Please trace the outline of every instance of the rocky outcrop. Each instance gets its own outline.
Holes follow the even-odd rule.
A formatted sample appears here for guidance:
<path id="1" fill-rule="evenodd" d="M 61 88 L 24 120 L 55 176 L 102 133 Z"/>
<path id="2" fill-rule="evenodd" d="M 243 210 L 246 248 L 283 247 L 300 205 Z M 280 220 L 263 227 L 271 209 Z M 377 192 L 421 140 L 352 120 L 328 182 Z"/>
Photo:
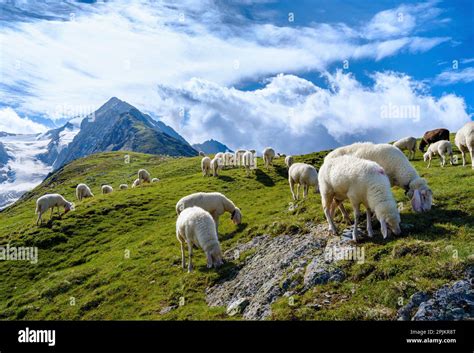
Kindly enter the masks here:
<path id="1" fill-rule="evenodd" d="M 474 267 L 470 267 L 467 272 L 466 278 L 458 281 L 450 285 L 448 284 L 439 289 L 431 295 L 424 292 L 415 293 L 411 298 L 408 304 L 403 307 L 397 312 L 397 320 L 431 321 L 446 320 L 465 320 L 474 318 Z"/>
<path id="2" fill-rule="evenodd" d="M 252 252 L 230 278 L 207 289 L 207 301 L 210 306 L 226 306 L 228 315 L 242 314 L 243 318 L 253 320 L 265 319 L 271 315 L 271 304 L 281 297 L 296 294 L 301 294 L 314 286 L 326 283 L 330 281 L 343 281 L 346 275 L 337 265 L 335 259 L 329 258 L 325 252 L 328 245 L 332 248 L 336 246 L 345 246 L 345 242 L 329 236 L 325 225 L 315 225 L 307 234 L 283 235 L 274 237 L 268 236 L 260 236 L 247 243 L 239 245 L 227 251 L 224 255 L 228 261 L 234 260 L 247 250 Z"/>

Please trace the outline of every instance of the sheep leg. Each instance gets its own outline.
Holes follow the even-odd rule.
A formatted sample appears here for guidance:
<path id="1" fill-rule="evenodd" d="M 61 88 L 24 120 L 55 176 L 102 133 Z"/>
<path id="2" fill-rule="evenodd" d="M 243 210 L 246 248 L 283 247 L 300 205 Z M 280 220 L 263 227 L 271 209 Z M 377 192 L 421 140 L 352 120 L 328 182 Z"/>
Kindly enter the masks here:
<path id="1" fill-rule="evenodd" d="M 296 199 L 300 198 L 299 197 L 299 193 L 300 185 L 299 182 L 296 186 Z"/>
<path id="2" fill-rule="evenodd" d="M 470 149 L 470 153 L 471 159 L 472 169 L 474 169 L 474 149 Z"/>
<path id="3" fill-rule="evenodd" d="M 37 221 L 36 220 L 36 225 L 38 225 L 38 223 L 42 224 L 42 215 L 39 211 Z"/>
<path id="4" fill-rule="evenodd" d="M 185 269 L 186 267 L 185 253 L 184 244 L 182 240 L 178 238 L 178 239 L 180 243 L 181 254 L 182 264 L 182 268 Z"/>
<path id="5" fill-rule="evenodd" d="M 463 168 L 466 164 L 465 153 L 462 149 L 461 151 L 463 163 Z"/>
<path id="6" fill-rule="evenodd" d="M 360 212 L 359 205 L 356 205 L 352 204 L 354 211 L 354 224 L 353 235 L 353 239 L 356 243 L 357 242 L 357 238 L 358 232 L 357 228 L 358 224 L 358 220 L 360 215 Z"/>
<path id="7" fill-rule="evenodd" d="M 373 232 L 371 220 L 371 213 L 370 209 L 368 209 L 366 210 L 367 222 L 367 232 L 369 237 L 372 238 L 373 236 Z"/>
<path id="8" fill-rule="evenodd" d="M 304 197 L 305 200 L 306 198 L 308 193 L 308 189 L 309 187 L 306 183 L 303 187 Z"/>
<path id="9" fill-rule="evenodd" d="M 188 273 L 192 272 L 193 271 L 192 254 L 193 250 L 192 246 L 191 241 L 188 240 Z"/>
<path id="10" fill-rule="evenodd" d="M 333 196 L 329 197 L 328 195 L 322 195 L 322 198 L 323 210 L 329 226 L 329 231 L 335 233 L 333 234 L 337 234 L 337 229 L 332 218 L 330 211 L 331 204 L 333 201 Z"/>
<path id="11" fill-rule="evenodd" d="M 215 223 L 216 230 L 216 234 L 218 235 L 218 231 L 219 217 L 216 213 L 217 212 L 212 212 L 211 215 Z"/>
<path id="12" fill-rule="evenodd" d="M 294 187 L 294 182 L 292 178 L 290 176 L 289 181 L 290 189 L 291 191 L 293 200 L 297 200 L 296 196 L 295 198 Z"/>
<path id="13" fill-rule="evenodd" d="M 431 162 L 431 157 L 429 157 L 429 160 L 427 168 L 430 168 Z"/>
<path id="14" fill-rule="evenodd" d="M 344 219 L 348 225 L 351 225 L 351 222 L 350 217 L 342 202 L 339 204 L 339 208 L 342 214 Z"/>

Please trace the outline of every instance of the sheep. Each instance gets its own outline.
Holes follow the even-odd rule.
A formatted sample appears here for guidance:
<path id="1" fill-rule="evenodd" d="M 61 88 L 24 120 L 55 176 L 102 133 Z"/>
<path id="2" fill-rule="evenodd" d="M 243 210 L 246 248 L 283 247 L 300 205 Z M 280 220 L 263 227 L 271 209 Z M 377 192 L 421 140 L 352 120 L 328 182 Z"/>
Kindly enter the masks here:
<path id="1" fill-rule="evenodd" d="M 179 216 L 181 211 L 189 207 L 196 206 L 200 207 L 209 212 L 214 220 L 216 228 L 216 232 L 218 233 L 219 217 L 227 211 L 231 214 L 231 219 L 236 226 L 242 222 L 242 215 L 240 209 L 236 207 L 232 201 L 222 194 L 217 192 L 211 192 L 207 193 L 203 192 L 197 192 L 184 197 L 179 200 L 176 205 L 176 211 Z"/>
<path id="2" fill-rule="evenodd" d="M 81 201 L 83 198 L 92 197 L 94 196 L 89 187 L 85 184 L 81 183 L 82 184 L 78 184 L 76 188 L 76 196 L 79 201 Z"/>
<path id="3" fill-rule="evenodd" d="M 209 176 L 211 169 L 211 159 L 208 157 L 203 157 L 201 161 L 201 167 L 203 175 L 204 176 Z"/>
<path id="4" fill-rule="evenodd" d="M 223 152 L 219 152 L 215 154 L 214 158 L 217 158 L 224 159 L 224 154 Z"/>
<path id="5" fill-rule="evenodd" d="M 147 170 L 143 169 L 140 169 L 138 172 L 138 178 L 140 181 L 140 183 L 148 182 L 149 183 L 151 182 L 151 178 L 150 174 Z"/>
<path id="6" fill-rule="evenodd" d="M 248 177 L 250 174 L 251 169 L 254 167 L 254 155 L 251 151 L 247 151 L 243 154 L 242 159 L 242 165 L 245 167 L 246 171 L 246 176 Z"/>
<path id="7" fill-rule="evenodd" d="M 54 208 L 57 207 L 57 211 L 60 216 L 59 211 L 59 207 L 64 207 L 64 211 L 63 215 L 70 211 L 70 210 L 74 210 L 74 204 L 66 200 L 62 195 L 58 194 L 47 194 L 42 196 L 37 199 L 35 212 L 38 216 L 36 223 L 36 225 L 43 223 L 42 216 L 48 209 L 51 209 L 51 215 L 50 220 L 53 216 Z"/>
<path id="8" fill-rule="evenodd" d="M 397 148 L 389 144 L 374 144 L 370 142 L 362 142 L 338 148 L 329 153 L 325 158 L 325 160 L 343 155 L 353 155 L 356 157 L 376 162 L 382 167 L 389 178 L 391 185 L 400 187 L 404 189 L 406 195 L 411 199 L 412 209 L 416 212 L 422 212 L 431 210 L 432 200 L 432 192 L 427 184 L 426 180 L 420 177 L 405 155 Z"/>
<path id="9" fill-rule="evenodd" d="M 161 181 L 159 180 L 161 179 L 154 177 L 156 178 L 152 178 L 151 182 L 154 183 Z"/>
<path id="10" fill-rule="evenodd" d="M 224 155 L 223 159 L 224 163 L 224 166 L 228 167 L 230 166 L 231 168 L 234 164 L 234 154 L 230 152 L 225 152 Z"/>
<path id="11" fill-rule="evenodd" d="M 455 138 L 455 143 L 458 148 L 462 152 L 463 166 L 467 165 L 466 163 L 465 153 L 469 151 L 471 159 L 472 169 L 474 169 L 474 122 L 472 121 L 465 124 L 462 128 L 457 131 Z"/>
<path id="12" fill-rule="evenodd" d="M 364 205 L 367 211 L 367 230 L 369 237 L 373 237 L 371 221 L 371 212 L 374 212 L 381 225 L 381 230 L 384 240 L 388 235 L 387 225 L 395 235 L 400 235 L 400 217 L 396 203 L 390 188 L 390 182 L 383 168 L 375 162 L 362 159 L 350 155 L 346 155 L 325 160 L 319 172 L 318 178 L 323 208 L 331 232 L 337 233 L 337 229 L 332 218 L 336 207 L 346 199 L 349 199 L 354 210 L 354 219 L 353 240 L 357 242 L 357 227 L 360 214 L 360 204 Z"/>
<path id="13" fill-rule="evenodd" d="M 113 190 L 112 186 L 108 185 L 103 185 L 101 188 L 102 194 L 108 194 L 113 192 Z"/>
<path id="14" fill-rule="evenodd" d="M 408 150 L 408 157 L 409 159 L 413 159 L 415 158 L 416 150 L 416 144 L 417 142 L 415 137 L 405 137 L 393 143 L 393 145 L 401 150 L 401 151 Z"/>
<path id="15" fill-rule="evenodd" d="M 288 179 L 290 187 L 291 192 L 294 200 L 298 200 L 299 190 L 301 184 L 303 187 L 303 197 L 306 198 L 308 193 L 309 187 L 314 185 L 316 193 L 318 190 L 318 174 L 315 168 L 309 164 L 301 163 L 294 163 L 289 169 L 289 175 Z M 295 196 L 294 187 L 295 184 L 297 184 L 297 190 Z"/>
<path id="16" fill-rule="evenodd" d="M 441 140 L 431 144 L 428 148 L 427 151 L 424 155 L 424 162 L 429 161 L 427 168 L 429 168 L 431 164 L 432 157 L 437 154 L 441 157 L 441 166 L 444 167 L 446 160 L 446 155 L 450 155 L 450 164 L 453 165 L 453 156 L 452 147 L 450 142 L 445 140 Z"/>
<path id="17" fill-rule="evenodd" d="M 137 180 L 136 178 L 132 184 L 132 188 L 134 188 L 140 185 L 140 179 L 137 178 Z"/>
<path id="18" fill-rule="evenodd" d="M 221 266 L 223 263 L 222 254 L 215 227 L 214 220 L 208 212 L 197 206 L 193 206 L 183 210 L 178 216 L 176 224 L 176 236 L 180 244 L 181 249 L 182 265 L 184 270 L 186 266 L 184 243 L 187 243 L 189 260 L 188 267 L 188 272 L 193 272 L 193 266 L 192 260 L 193 250 L 193 245 L 203 249 L 206 255 L 208 268 Z"/>
<path id="19" fill-rule="evenodd" d="M 126 184 L 120 184 L 119 188 L 120 190 L 124 190 L 128 189 L 128 185 Z"/>
<path id="20" fill-rule="evenodd" d="M 244 154 L 245 154 L 246 150 L 244 150 L 240 149 L 236 151 L 234 155 L 234 160 L 237 166 L 242 166 L 243 164 L 243 163 L 242 159 Z"/>
<path id="21" fill-rule="evenodd" d="M 199 151 L 199 156 L 204 157 L 206 156 L 204 152 L 203 151 Z"/>
<path id="22" fill-rule="evenodd" d="M 285 157 L 285 165 L 287 166 L 288 170 L 294 162 L 294 160 L 293 156 L 290 155 Z"/>
<path id="23" fill-rule="evenodd" d="M 440 128 L 438 129 L 432 130 L 425 132 L 419 145 L 419 150 L 424 153 L 424 148 L 428 145 L 435 142 L 442 140 L 448 140 L 449 142 L 449 129 Z"/>
<path id="24" fill-rule="evenodd" d="M 268 147 L 264 149 L 263 153 L 263 157 L 265 168 L 267 168 L 271 165 L 272 167 L 273 163 L 273 159 L 275 158 L 276 154 L 273 148 L 269 147 Z"/>
<path id="25" fill-rule="evenodd" d="M 221 158 L 215 157 L 214 158 L 211 162 L 211 169 L 214 177 L 218 177 L 219 173 L 219 172 L 222 168 L 223 162 Z"/>

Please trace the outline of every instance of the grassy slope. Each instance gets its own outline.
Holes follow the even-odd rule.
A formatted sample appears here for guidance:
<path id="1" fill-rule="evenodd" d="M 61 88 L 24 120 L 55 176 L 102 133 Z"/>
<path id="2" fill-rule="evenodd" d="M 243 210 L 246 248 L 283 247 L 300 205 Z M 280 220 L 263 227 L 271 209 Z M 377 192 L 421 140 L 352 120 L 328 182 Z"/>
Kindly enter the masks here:
<path id="1" fill-rule="evenodd" d="M 221 217 L 220 236 L 223 249 L 228 249 L 234 244 L 264 233 L 277 234 L 302 231 L 308 221 L 323 222 L 319 195 L 313 194 L 294 211 L 288 211 L 291 200 L 282 159 L 276 160 L 276 167 L 268 171 L 257 170 L 257 175 L 247 179 L 242 169 L 224 170 L 221 178 L 202 178 L 199 169 L 199 157 L 171 159 L 148 155 L 131 153 L 131 164 L 124 164 L 124 152 L 98 154 L 73 162 L 49 178 L 25 199 L 0 214 L 0 244 L 36 246 L 40 247 L 38 264 L 10 261 L 0 262 L 0 318 L 7 319 L 228 319 L 223 308 L 208 308 L 205 302 L 205 288 L 228 275 L 237 262 L 228 263 L 218 271 L 206 269 L 203 252 L 195 252 L 195 272 L 188 274 L 181 269 L 179 247 L 175 237 L 175 203 L 180 197 L 196 191 L 221 191 L 232 199 L 242 210 L 244 217 L 242 225 L 237 229 L 226 216 Z M 413 226 L 405 227 L 402 238 L 364 242 L 366 260 L 365 264 L 343 263 L 349 278 L 342 283 L 320 286 L 298 298 L 292 307 L 283 298 L 274 305 L 273 319 L 393 319 L 400 297 L 406 299 L 417 290 L 431 290 L 462 276 L 462 271 L 474 249 L 474 203 L 473 170 L 459 166 L 440 168 L 435 161 L 431 169 L 426 169 L 418 154 L 415 165 L 421 175 L 427 178 L 434 192 L 435 205 L 430 213 L 419 215 L 413 214 L 401 190 L 394 189 L 397 201 L 403 201 L 402 222 Z M 34 226 L 34 205 L 37 197 L 48 192 L 57 192 L 74 201 L 74 188 L 80 181 L 89 184 L 97 197 L 76 203 L 76 210 L 41 227 Z M 160 183 L 99 196 L 100 184 L 109 183 L 117 189 L 120 183 L 133 181 L 137 170 L 143 166 L 160 179 Z M 319 169 L 325 154 L 321 152 L 299 157 L 295 160 L 312 163 Z M 179 297 L 185 297 L 185 305 L 164 315 L 158 314 L 162 308 L 179 303 Z M 306 303 L 321 303 L 322 310 L 307 309 Z M 329 295 L 330 304 L 322 303 Z M 76 305 L 70 305 L 72 296 Z"/>

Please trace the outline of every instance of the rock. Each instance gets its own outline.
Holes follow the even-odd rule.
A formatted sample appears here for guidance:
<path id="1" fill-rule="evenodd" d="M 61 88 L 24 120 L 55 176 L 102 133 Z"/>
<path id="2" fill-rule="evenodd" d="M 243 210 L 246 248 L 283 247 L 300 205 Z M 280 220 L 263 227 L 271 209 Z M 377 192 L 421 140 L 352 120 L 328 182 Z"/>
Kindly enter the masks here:
<path id="1" fill-rule="evenodd" d="M 173 306 L 168 306 L 163 308 L 163 309 L 160 310 L 159 314 L 162 315 L 163 315 L 177 308 L 177 306 L 175 305 L 171 305 Z"/>
<path id="2" fill-rule="evenodd" d="M 271 304 L 288 292 L 293 292 L 303 280 L 304 268 L 315 259 L 319 258 L 319 263 L 324 263 L 323 251 L 327 240 L 327 227 L 322 225 L 315 225 L 308 234 L 302 234 L 284 235 L 273 237 L 268 236 L 256 237 L 252 241 L 229 250 L 226 254 L 232 255 L 235 250 L 244 251 L 248 249 L 253 249 L 254 253 L 247 257 L 243 265 L 235 270 L 229 278 L 206 290 L 206 300 L 209 306 L 223 306 L 228 307 L 237 300 L 244 298 L 248 298 L 248 305 L 243 309 L 242 314 L 245 319 L 256 320 L 266 319 L 271 313 Z M 328 274 L 328 281 L 337 271 L 332 269 Z"/>
<path id="3" fill-rule="evenodd" d="M 413 313 L 414 309 L 418 308 L 421 303 L 428 300 L 431 297 L 425 292 L 418 292 L 414 294 L 413 294 L 408 303 L 397 311 L 397 320 L 401 321 L 405 321 L 410 320 Z"/>
<path id="4" fill-rule="evenodd" d="M 250 302 L 247 298 L 242 298 L 236 300 L 229 304 L 226 311 L 229 316 L 234 316 L 243 312 Z"/>
<path id="5" fill-rule="evenodd" d="M 315 285 L 319 285 L 328 283 L 330 281 L 334 281 L 339 282 L 344 280 L 345 276 L 344 272 L 333 264 L 329 264 L 320 257 L 316 257 L 307 267 L 304 277 L 304 285 L 306 289 L 307 289 Z"/>

